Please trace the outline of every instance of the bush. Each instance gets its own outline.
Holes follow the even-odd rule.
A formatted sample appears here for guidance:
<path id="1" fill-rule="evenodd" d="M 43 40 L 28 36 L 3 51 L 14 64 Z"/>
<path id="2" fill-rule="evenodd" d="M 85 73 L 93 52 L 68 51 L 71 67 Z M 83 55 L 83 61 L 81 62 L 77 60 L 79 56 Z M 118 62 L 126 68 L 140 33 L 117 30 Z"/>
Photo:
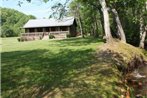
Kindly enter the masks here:
<path id="1" fill-rule="evenodd" d="M 19 42 L 27 41 L 31 41 L 36 39 L 33 37 L 21 37 L 17 39 Z"/>
<path id="2" fill-rule="evenodd" d="M 21 39 L 21 38 L 17 38 L 17 39 L 20 43 Z"/>
<path id="3" fill-rule="evenodd" d="M 67 38 L 71 37 L 73 37 L 69 34 L 66 35 Z"/>
<path id="4" fill-rule="evenodd" d="M 56 37 L 53 35 L 49 35 L 49 39 L 54 39 Z"/>
<path id="5" fill-rule="evenodd" d="M 39 36 L 40 41 L 43 37 L 41 36 Z"/>

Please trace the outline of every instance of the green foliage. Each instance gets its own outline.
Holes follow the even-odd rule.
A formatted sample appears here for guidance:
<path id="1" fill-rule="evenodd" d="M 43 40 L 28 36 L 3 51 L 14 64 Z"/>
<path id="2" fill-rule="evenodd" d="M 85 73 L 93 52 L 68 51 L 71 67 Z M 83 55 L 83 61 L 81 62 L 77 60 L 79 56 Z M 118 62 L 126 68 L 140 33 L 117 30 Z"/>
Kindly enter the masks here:
<path id="1" fill-rule="evenodd" d="M 124 29 L 127 41 L 129 43 L 133 45 L 138 46 L 138 45 L 140 41 L 140 25 L 139 20 L 140 22 L 140 17 L 143 17 L 143 21 L 145 26 L 147 23 L 147 18 L 146 20 L 147 15 L 147 11 L 145 9 L 145 2 L 147 2 L 147 0 L 110 0 L 106 0 L 107 6 L 109 9 L 110 20 L 111 28 L 112 35 L 116 37 L 117 36 L 116 34 L 118 33 L 117 30 L 115 19 L 111 12 L 111 11 L 114 7 L 117 11 L 123 28 Z M 92 0 L 74 0 L 70 5 L 71 12 L 77 13 L 73 11 L 75 11 L 75 6 L 76 4 L 80 5 L 80 8 L 78 10 L 80 13 L 81 18 L 82 16 L 82 20 L 84 32 L 85 34 L 85 32 L 89 34 L 90 32 L 90 35 L 94 35 L 95 36 L 96 34 L 100 35 L 104 34 L 103 25 L 103 13 L 102 15 L 101 7 L 99 3 L 99 0 L 93 0 L 93 2 L 90 1 Z M 75 13 L 74 15 L 76 15 Z"/>
<path id="2" fill-rule="evenodd" d="M 68 38 L 73 37 L 69 34 L 67 34 L 66 37 Z"/>
<path id="3" fill-rule="evenodd" d="M 98 9 L 92 5 L 91 4 L 91 3 L 97 5 L 98 7 L 97 2 L 94 1 L 92 2 L 88 0 L 84 1 L 80 0 L 75 0 L 71 2 L 69 6 L 70 10 L 69 9 L 69 14 L 75 16 L 76 20 L 77 18 L 78 28 L 78 32 L 80 32 L 79 22 L 79 18 L 81 18 L 82 26 L 84 35 L 88 35 L 90 34 L 91 36 L 98 37 L 100 34 L 100 36 L 104 34 L 103 33 L 102 23 L 101 23 L 103 19 L 101 19 L 101 14 L 100 14 Z"/>
<path id="4" fill-rule="evenodd" d="M 2 21 L 1 26 L 1 30 L 2 28 L 1 33 L 1 37 L 8 37 L 19 36 L 21 32 L 22 34 L 23 30 L 24 29 L 21 29 L 26 22 L 30 19 L 34 19 L 35 17 L 31 15 L 26 15 L 20 12 L 13 9 L 4 8 L 0 8 L 1 10 L 1 15 L 0 13 L 1 17 L 1 23 Z"/>
<path id="5" fill-rule="evenodd" d="M 50 34 L 49 37 L 49 39 L 54 39 L 56 37 L 54 35 Z"/>
<path id="6" fill-rule="evenodd" d="M 46 3 L 50 0 L 42 0 Z"/>

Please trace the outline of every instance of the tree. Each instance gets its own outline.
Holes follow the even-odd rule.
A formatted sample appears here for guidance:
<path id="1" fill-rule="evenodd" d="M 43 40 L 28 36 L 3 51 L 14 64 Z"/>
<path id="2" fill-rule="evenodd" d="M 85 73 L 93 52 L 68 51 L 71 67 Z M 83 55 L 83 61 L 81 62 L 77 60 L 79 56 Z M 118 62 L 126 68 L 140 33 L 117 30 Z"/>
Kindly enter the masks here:
<path id="1" fill-rule="evenodd" d="M 84 38 L 83 30 L 82 21 L 80 13 L 80 4 L 77 3 L 77 1 L 73 1 L 70 5 L 69 8 L 70 6 L 70 11 L 72 15 L 73 13 L 74 17 L 76 17 L 79 25 L 81 36 Z"/>
<path id="2" fill-rule="evenodd" d="M 141 9 L 142 13 L 140 16 L 140 22 L 139 20 L 140 24 L 140 41 L 139 46 L 140 48 L 144 48 L 145 39 L 147 34 L 146 35 L 147 31 L 147 19 L 146 21 L 147 14 L 146 9 L 147 11 L 147 1 L 146 3 L 142 10 Z"/>
<path id="3" fill-rule="evenodd" d="M 118 31 L 117 29 L 118 34 L 120 37 L 122 42 L 126 43 L 126 37 L 121 23 L 117 12 L 116 9 L 112 9 L 112 11 L 114 15 L 116 21 L 117 27 Z"/>
<path id="4" fill-rule="evenodd" d="M 1 8 L 1 22 L 2 20 L 1 29 L 2 29 L 1 32 L 1 36 L 4 37 L 8 37 L 19 36 L 21 32 L 22 34 L 23 30 L 24 29 L 21 29 L 26 22 L 30 19 L 34 19 L 35 17 L 31 15 L 26 15 L 22 13 L 12 9 L 5 8 Z"/>
<path id="5" fill-rule="evenodd" d="M 110 27 L 109 16 L 108 9 L 106 5 L 106 1 L 104 0 L 99 0 L 100 3 L 102 7 L 103 16 L 104 22 L 104 27 L 106 40 L 108 42 L 112 42 L 112 37 Z"/>
<path id="6" fill-rule="evenodd" d="M 142 36 L 141 34 L 141 38 L 140 42 L 139 47 L 144 49 L 144 46 L 145 38 L 147 34 L 147 25 L 144 30 Z"/>

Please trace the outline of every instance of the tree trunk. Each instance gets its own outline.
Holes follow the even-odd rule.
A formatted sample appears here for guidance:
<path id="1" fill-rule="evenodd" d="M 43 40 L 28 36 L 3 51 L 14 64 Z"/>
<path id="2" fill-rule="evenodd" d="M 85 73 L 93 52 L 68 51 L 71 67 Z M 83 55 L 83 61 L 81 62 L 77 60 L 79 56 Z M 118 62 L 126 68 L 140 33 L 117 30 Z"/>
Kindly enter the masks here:
<path id="1" fill-rule="evenodd" d="M 79 10 L 80 10 L 80 6 L 81 5 L 77 4 L 77 8 L 76 9 L 77 11 L 79 24 L 81 36 L 84 38 L 83 30 L 82 21 Z"/>
<path id="2" fill-rule="evenodd" d="M 104 26 L 105 34 L 106 42 L 112 42 L 112 37 L 110 27 L 109 16 L 108 12 L 108 8 L 106 6 L 106 1 L 104 0 L 99 0 L 100 3 L 102 7 L 103 16 L 104 22 Z"/>
<path id="3" fill-rule="evenodd" d="M 147 31 L 147 26 L 146 26 L 142 34 L 140 42 L 139 47 L 144 49 L 144 44 Z"/>
<path id="4" fill-rule="evenodd" d="M 113 14 L 114 14 L 117 26 L 118 32 L 120 36 L 122 42 L 126 43 L 126 37 L 121 23 L 117 12 L 116 9 L 112 9 Z"/>
<path id="5" fill-rule="evenodd" d="M 96 20 L 98 20 L 96 16 L 94 17 L 95 21 L 95 37 L 98 38 L 99 36 L 98 27 L 99 29 L 98 25 L 98 21 Z"/>
<path id="6" fill-rule="evenodd" d="M 83 29 L 81 19 L 80 14 L 79 16 L 79 20 L 78 18 L 79 22 L 80 32 L 82 37 L 84 38 L 83 31 Z"/>

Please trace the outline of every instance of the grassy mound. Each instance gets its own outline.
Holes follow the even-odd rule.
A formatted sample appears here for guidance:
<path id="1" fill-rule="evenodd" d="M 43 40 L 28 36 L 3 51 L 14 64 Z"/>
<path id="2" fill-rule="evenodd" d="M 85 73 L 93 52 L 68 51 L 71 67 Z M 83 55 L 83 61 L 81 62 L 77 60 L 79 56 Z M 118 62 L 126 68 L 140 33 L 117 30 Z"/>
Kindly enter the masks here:
<path id="1" fill-rule="evenodd" d="M 147 60 L 145 54 L 144 56 L 144 51 L 129 44 L 125 44 L 121 42 L 117 41 L 119 42 L 113 42 L 113 44 L 106 44 L 102 46 L 101 50 L 104 55 L 108 55 L 109 57 L 106 56 L 106 58 L 111 58 L 111 60 L 116 66 L 117 64 L 117 67 L 124 69 L 128 69 L 126 70 L 131 71 L 135 68 L 143 66 L 146 60 Z"/>
<path id="2" fill-rule="evenodd" d="M 122 82 L 117 81 L 115 86 L 116 86 L 118 92 L 119 92 L 123 95 L 127 95 L 125 94 L 129 92 L 127 90 L 128 86 L 126 85 L 128 85 L 126 81 L 127 81 L 126 79 L 126 75 L 134 70 L 145 66 L 146 64 L 147 66 L 146 51 L 144 51 L 131 45 L 122 43 L 123 42 L 113 42 L 113 44 L 105 44 L 101 46 L 99 52 L 97 54 L 97 58 L 99 58 L 99 62 L 103 62 L 104 65 L 111 66 L 111 70 L 116 69 L 114 70 L 118 69 L 116 73 L 112 72 L 114 73 L 113 75 L 117 74 L 119 75 L 118 79 Z M 134 95 L 133 97 L 135 97 Z"/>

